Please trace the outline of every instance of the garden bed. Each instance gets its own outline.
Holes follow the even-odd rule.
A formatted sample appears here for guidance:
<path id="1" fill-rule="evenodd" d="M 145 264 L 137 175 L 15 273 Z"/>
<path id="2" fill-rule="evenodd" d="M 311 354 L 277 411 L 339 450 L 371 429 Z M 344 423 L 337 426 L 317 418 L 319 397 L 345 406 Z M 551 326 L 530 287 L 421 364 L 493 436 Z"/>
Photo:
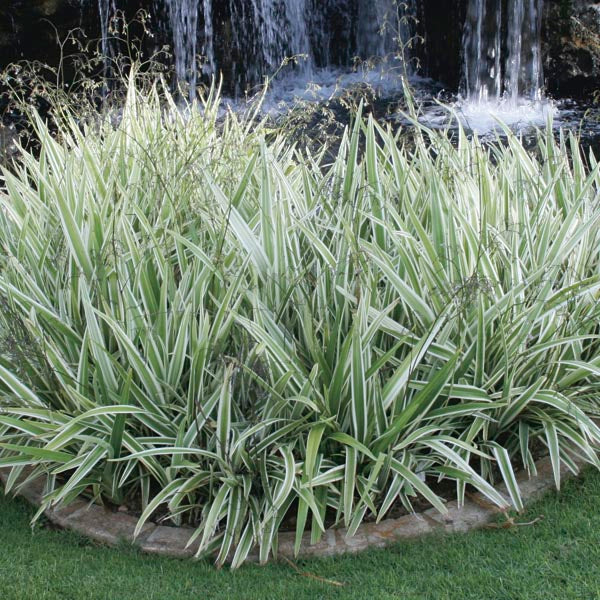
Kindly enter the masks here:
<path id="1" fill-rule="evenodd" d="M 319 543 L 311 544 L 309 533 L 305 534 L 299 555 L 295 553 L 295 532 L 281 532 L 278 537 L 277 555 L 291 559 L 311 557 L 322 557 L 361 552 L 369 548 L 386 547 L 401 540 L 410 539 L 433 533 L 462 533 L 483 527 L 497 520 L 502 515 L 508 520 L 508 515 L 492 505 L 482 494 L 475 492 L 468 495 L 463 505 L 459 507 L 456 501 L 447 502 L 447 515 L 442 515 L 434 508 L 392 519 L 362 524 L 353 535 L 349 536 L 344 528 L 328 529 Z M 146 523 L 138 535 L 133 535 L 139 518 L 125 512 L 112 511 L 81 499 L 63 508 L 47 509 L 44 514 L 53 523 L 63 528 L 75 531 L 97 542 L 116 546 L 123 542 L 130 543 L 147 553 L 183 558 L 192 558 L 197 554 L 198 543 L 188 544 L 194 529 L 170 527 Z M 546 492 L 555 487 L 555 482 L 552 464 L 548 457 L 537 461 L 537 475 L 531 477 L 523 471 L 517 477 L 523 501 L 527 504 L 538 499 Z M 41 478 L 23 486 L 18 493 L 34 505 L 40 507 L 45 482 Z M 259 562 L 259 553 L 248 553 L 247 561 Z M 562 477 L 567 479 L 574 474 L 563 466 Z M 6 483 L 8 473 L 0 468 L 0 479 Z M 500 485 L 499 492 L 505 495 L 509 504 L 507 490 Z"/>
<path id="2" fill-rule="evenodd" d="M 54 106 L 52 128 L 33 110 L 29 118 L 39 144 L 34 155 L 24 150 L 3 177 L 4 190 L 0 194 L 0 467 L 11 467 L 8 492 L 26 467 L 34 478 L 51 473 L 39 510 L 71 524 L 81 520 L 107 542 L 134 535 L 145 549 L 168 547 L 238 565 L 252 555 L 264 562 L 277 553 L 315 551 L 351 551 L 414 531 L 460 529 L 510 507 L 521 511 L 532 483 L 518 472 L 535 472 L 540 446 L 558 487 L 564 466 L 575 472 L 580 460 L 598 466 L 600 337 L 600 172 L 594 158 L 582 155 L 577 137 L 540 131 L 533 154 L 510 131 L 501 145 L 485 146 L 458 129 L 456 144 L 413 121 L 415 134 L 406 148 L 399 133 L 357 113 L 331 164 L 323 153 L 299 147 L 259 122 L 222 111 L 214 90 L 202 106 L 181 109 L 159 84 L 138 88 L 133 73 L 121 118 L 79 119 L 76 107 Z M 83 508 L 81 497 L 141 510 L 139 519 L 117 512 L 110 518 Z M 392 508 L 402 504 L 411 513 L 413 498 L 425 499 L 434 509 L 385 521 Z M 449 502 L 438 494 L 440 480 L 455 485 L 456 500 Z M 280 531 L 294 508 L 296 532 Z M 157 513 L 179 528 L 154 525 Z"/>

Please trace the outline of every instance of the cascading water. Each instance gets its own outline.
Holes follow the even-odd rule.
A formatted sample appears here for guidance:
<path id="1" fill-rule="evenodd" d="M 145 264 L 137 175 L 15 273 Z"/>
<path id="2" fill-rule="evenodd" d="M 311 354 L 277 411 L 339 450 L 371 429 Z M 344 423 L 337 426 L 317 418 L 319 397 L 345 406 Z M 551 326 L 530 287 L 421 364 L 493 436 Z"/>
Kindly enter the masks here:
<path id="1" fill-rule="evenodd" d="M 506 92 L 512 100 L 516 101 L 519 97 L 526 97 L 535 100 L 540 100 L 543 81 L 541 55 L 542 0 L 515 0 L 511 5 L 509 16 L 509 52 L 506 70 Z"/>
<path id="2" fill-rule="evenodd" d="M 237 92 L 249 83 L 258 83 L 266 76 L 272 76 L 282 65 L 286 58 L 297 57 L 296 69 L 301 72 L 310 72 L 313 65 L 309 20 L 310 16 L 309 0 L 229 0 L 230 19 L 229 28 L 234 56 L 231 66 L 232 77 L 236 84 Z"/>
<path id="3" fill-rule="evenodd" d="M 206 64 L 204 70 L 205 73 L 214 74 L 215 70 L 214 39 L 213 39 L 214 35 L 212 9 L 211 0 L 203 0 L 204 28 L 204 37 L 203 54 L 206 59 Z"/>
<path id="4" fill-rule="evenodd" d="M 394 28 L 396 24 L 393 12 L 395 8 L 393 0 L 359 0 L 358 7 L 358 22 L 364 25 L 358 30 L 357 37 L 357 53 L 364 58 L 368 58 L 374 56 L 384 56 L 389 52 L 393 42 Z"/>
<path id="5" fill-rule="evenodd" d="M 464 42 L 464 73 L 466 96 L 469 101 L 487 101 L 491 98 L 499 99 L 502 93 L 502 68 L 501 64 L 502 50 L 502 2 L 498 0 L 470 0 L 465 27 Z"/>
<path id="6" fill-rule="evenodd" d="M 416 13 L 415 0 L 358 0 L 358 15 L 357 20 L 360 25 L 357 32 L 357 53 L 361 58 L 398 56 L 407 50 L 402 47 L 410 38 L 411 32 L 411 21 Z"/>
<path id="7" fill-rule="evenodd" d="M 542 68 L 540 47 L 543 0 L 509 0 L 507 14 L 503 15 L 503 0 L 470 0 L 465 27 L 464 44 L 464 73 L 466 96 L 469 101 L 484 101 L 506 99 L 515 102 L 523 98 L 534 100 L 541 98 L 542 80 Z M 504 40 L 503 29 L 505 22 L 507 33 Z"/>
<path id="8" fill-rule="evenodd" d="M 101 50 L 104 57 L 108 58 L 111 53 L 109 31 L 110 20 L 116 11 L 115 0 L 98 0 L 98 8 L 100 20 L 101 34 Z M 86 0 L 82 0 L 83 3 Z"/>
<path id="9" fill-rule="evenodd" d="M 284 73 L 306 78 L 319 69 L 350 65 L 356 55 L 364 60 L 396 54 L 400 43 L 411 35 L 405 15 L 413 10 L 415 0 L 149 0 L 159 20 L 163 20 L 172 38 L 175 70 L 179 83 L 187 87 L 192 99 L 200 73 L 206 77 L 225 72 L 228 86 L 241 93 L 246 86 L 262 82 L 265 76 L 273 76 L 290 57 L 298 57 L 293 68 L 285 67 Z M 108 23 L 115 9 L 126 5 L 126 0 L 98 0 L 102 27 L 103 49 L 108 55 Z"/>
<path id="10" fill-rule="evenodd" d="M 469 0 L 463 43 L 464 60 L 463 89 L 464 100 L 460 105 L 460 113 L 471 128 L 481 130 L 494 129 L 499 119 L 509 125 L 519 125 L 544 124 L 550 112 L 554 110 L 552 104 L 543 99 L 543 81 L 541 51 L 541 31 L 543 0 Z"/>
<path id="11" fill-rule="evenodd" d="M 503 15 L 503 0 L 470 0 L 464 34 L 464 75 L 466 96 L 469 101 L 484 101 L 506 99 L 515 102 L 523 98 L 534 100 L 541 98 L 542 80 L 542 71 L 540 45 L 542 9 L 543 0 L 510 0 L 507 4 L 507 16 Z M 507 32 L 505 40 L 503 34 L 503 27 L 505 23 Z"/>
<path id="12" fill-rule="evenodd" d="M 308 13 L 306 0 L 253 0 L 254 16 L 254 21 L 258 26 L 260 45 L 262 49 L 263 67 L 268 74 L 274 73 L 281 65 L 286 57 L 300 57 L 298 61 L 299 68 L 303 69 L 310 68 L 311 55 L 308 31 Z M 244 27 L 241 23 L 237 25 Z"/>
<path id="13" fill-rule="evenodd" d="M 266 76 L 272 77 L 290 56 L 300 56 L 294 67 L 283 69 L 285 82 L 280 94 L 297 92 L 316 77 L 322 89 L 337 89 L 340 72 L 336 67 L 348 68 L 355 56 L 367 61 L 369 65 L 385 63 L 385 71 L 378 65 L 368 83 L 388 85 L 390 70 L 403 66 L 401 49 L 412 36 L 411 17 L 418 13 L 427 0 L 146 0 L 154 3 L 155 14 L 165 22 L 172 38 L 176 76 L 179 82 L 188 86 L 189 97 L 194 99 L 199 73 L 207 77 L 224 73 L 227 87 L 241 95 L 247 86 L 262 82 Z M 467 12 L 463 38 L 463 94 L 462 113 L 474 117 L 481 113 L 492 119 L 498 114 L 504 120 L 506 111 L 521 113 L 509 117 L 529 119 L 524 113 L 546 105 L 542 100 L 542 73 L 540 43 L 543 0 L 465 0 Z M 99 7 L 104 53 L 110 55 L 108 28 L 110 16 L 118 8 L 127 4 L 126 0 L 96 0 Z"/>
<path id="14" fill-rule="evenodd" d="M 278 0 L 284 7 L 283 14 L 287 21 L 292 43 L 283 46 L 278 57 L 277 67 L 282 58 L 291 54 L 306 54 L 307 60 L 300 63 L 293 71 L 287 70 L 271 89 L 266 104 L 277 110 L 298 99 L 312 100 L 330 98 L 343 90 L 357 85 L 366 86 L 377 94 L 396 94 L 401 88 L 401 76 L 406 72 L 399 68 L 409 64 L 402 62 L 408 52 L 404 45 L 412 34 L 415 0 Z M 354 70 L 350 68 L 353 63 L 361 67 Z"/>
<path id="15" fill-rule="evenodd" d="M 167 0 L 171 30 L 173 34 L 173 44 L 175 63 L 175 69 L 179 85 L 187 84 L 190 99 L 194 99 L 197 79 L 197 67 L 196 63 L 197 51 L 198 5 L 198 0 Z"/>

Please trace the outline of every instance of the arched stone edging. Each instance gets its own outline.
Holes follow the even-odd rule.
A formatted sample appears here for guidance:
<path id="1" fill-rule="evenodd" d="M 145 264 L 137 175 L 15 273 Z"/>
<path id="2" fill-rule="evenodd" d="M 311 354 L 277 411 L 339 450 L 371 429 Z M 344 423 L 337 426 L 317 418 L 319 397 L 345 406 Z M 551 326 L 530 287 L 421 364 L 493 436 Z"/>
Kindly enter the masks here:
<path id="1" fill-rule="evenodd" d="M 356 553 L 369 548 L 385 547 L 400 540 L 409 539 L 435 532 L 464 532 L 482 527 L 498 516 L 498 509 L 492 507 L 482 494 L 474 493 L 465 499 L 465 504 L 460 509 L 456 500 L 447 503 L 448 514 L 442 515 L 434 508 L 395 519 L 387 519 L 377 523 L 363 523 L 353 537 L 346 537 L 346 529 L 328 529 L 319 543 L 310 546 L 310 534 L 304 534 L 300 557 L 331 556 L 347 553 Z M 75 531 L 101 543 L 115 545 L 123 541 L 130 542 L 145 552 L 181 558 L 192 558 L 197 550 L 197 542 L 186 548 L 193 529 L 162 526 L 149 523 L 145 524 L 137 538 L 132 538 L 137 521 L 136 517 L 123 512 L 113 512 L 103 507 L 78 499 L 65 507 L 48 510 L 45 514 L 51 522 L 63 528 Z M 550 459 L 546 457 L 537 462 L 537 476 L 529 478 L 524 471 L 516 475 L 524 503 L 530 503 L 554 486 L 554 476 Z M 19 494 L 35 505 L 40 505 L 44 484 L 40 478 L 19 489 Z M 278 553 L 289 558 L 293 558 L 295 533 L 282 531 L 279 535 Z M 0 469 L 0 478 L 5 484 L 8 474 L 7 469 Z M 564 480 L 573 474 L 563 466 L 561 474 Z M 248 557 L 248 561 L 258 561 L 258 554 L 252 552 Z M 506 496 L 506 487 L 499 486 L 498 491 Z"/>

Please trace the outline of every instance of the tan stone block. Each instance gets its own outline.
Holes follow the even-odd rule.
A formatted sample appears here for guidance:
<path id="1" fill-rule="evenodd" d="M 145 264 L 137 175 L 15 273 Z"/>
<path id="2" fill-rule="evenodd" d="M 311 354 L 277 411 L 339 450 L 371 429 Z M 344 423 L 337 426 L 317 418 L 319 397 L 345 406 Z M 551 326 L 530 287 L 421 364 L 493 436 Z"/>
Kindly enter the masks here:
<path id="1" fill-rule="evenodd" d="M 412 514 L 403 516 L 397 519 L 384 520 L 370 528 L 368 532 L 368 538 L 369 546 L 380 547 L 386 546 L 403 539 L 408 539 L 431 533 L 436 530 L 429 521 L 420 514 Z"/>
<path id="2" fill-rule="evenodd" d="M 54 508 L 45 512 L 50 521 L 63 528 L 69 527 L 70 523 L 69 519 L 79 512 L 87 509 L 89 503 L 78 499 L 67 505 Z"/>
<path id="3" fill-rule="evenodd" d="M 421 513 L 383 521 L 379 523 L 363 523 L 353 537 L 347 537 L 347 529 L 327 530 L 317 544 L 310 545 L 310 534 L 304 533 L 300 556 L 330 556 L 346 553 L 360 552 L 368 547 L 385 547 L 399 540 L 413 538 L 437 531 L 462 532 L 484 526 L 499 513 L 483 495 L 476 493 L 460 508 L 455 500 L 447 503 L 448 514 L 442 515 L 433 507 Z M 184 558 L 194 557 L 198 547 L 198 540 L 188 549 L 187 544 L 194 529 L 159 526 L 146 523 L 137 539 L 133 540 L 133 534 L 137 521 L 135 517 L 123 512 L 111 512 L 99 506 L 89 504 L 80 499 L 67 506 L 53 509 L 47 512 L 48 517 L 60 526 L 77 531 L 98 541 L 114 545 L 123 540 L 135 542 L 143 551 Z M 537 464 L 538 476 L 530 478 L 525 471 L 517 474 L 523 500 L 531 501 L 554 486 L 554 477 L 550 458 L 543 458 Z M 44 477 L 31 481 L 18 492 L 34 504 L 39 505 L 44 489 Z M 279 554 L 290 558 L 294 556 L 295 533 L 284 532 L 279 535 Z M 5 483 L 9 469 L 0 469 L 0 479 Z M 258 552 L 253 549 L 247 560 L 258 561 Z M 565 480 L 573 475 L 563 466 L 561 472 Z M 505 487 L 501 484 L 497 489 L 505 495 L 507 504 L 509 504 Z M 26 470 L 23 475 L 23 480 L 30 471 Z M 583 461 L 577 460 L 576 464 L 581 465 Z"/>
<path id="4" fill-rule="evenodd" d="M 44 478 L 40 477 L 28 483 L 22 487 L 19 485 L 15 487 L 19 495 L 23 496 L 26 500 L 32 504 L 37 505 L 41 503 L 45 489 L 45 482 Z"/>
<path id="5" fill-rule="evenodd" d="M 342 537 L 342 544 L 340 544 L 340 550 L 344 552 L 353 553 L 357 553 L 368 548 L 369 544 L 368 534 L 366 528 L 359 528 L 353 536 L 348 536 L 346 532 Z"/>
<path id="6" fill-rule="evenodd" d="M 65 519 L 65 526 L 93 539 L 111 545 L 115 545 L 123 541 L 134 543 L 133 535 L 138 520 L 131 515 L 115 512 L 111 512 L 101 507 L 93 505 L 74 513 Z M 150 523 L 145 523 L 137 539 L 143 540 L 157 527 Z"/>
<path id="7" fill-rule="evenodd" d="M 199 546 L 198 539 L 189 547 L 185 547 L 194 531 L 193 529 L 161 526 L 155 526 L 153 531 L 142 541 L 138 544 L 143 551 L 177 557 L 188 558 L 194 556 Z"/>

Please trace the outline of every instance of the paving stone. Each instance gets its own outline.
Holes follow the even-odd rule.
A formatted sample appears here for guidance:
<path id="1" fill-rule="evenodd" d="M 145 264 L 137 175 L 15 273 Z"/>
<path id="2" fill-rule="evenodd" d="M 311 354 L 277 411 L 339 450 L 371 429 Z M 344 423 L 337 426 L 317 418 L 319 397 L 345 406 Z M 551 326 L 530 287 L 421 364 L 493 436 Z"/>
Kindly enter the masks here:
<path id="1" fill-rule="evenodd" d="M 384 520 L 379 523 L 369 527 L 367 537 L 369 546 L 376 547 L 383 547 L 403 539 L 408 539 L 431 533 L 435 530 L 434 526 L 425 518 L 420 514 L 412 514 L 403 516 L 397 519 L 392 519 Z M 367 527 L 372 524 L 366 524 Z"/>
<path id="2" fill-rule="evenodd" d="M 310 533 L 304 533 L 300 550 L 299 557 L 323 556 L 330 556 L 341 553 L 336 551 L 340 543 L 340 530 L 327 529 L 322 535 L 321 539 L 315 544 L 310 544 Z M 295 534 L 291 532 L 284 532 L 279 535 L 279 544 L 278 553 L 290 558 L 294 558 L 295 538 Z"/>
<path id="3" fill-rule="evenodd" d="M 70 520 L 75 514 L 88 508 L 89 504 L 82 500 L 77 499 L 67 505 L 54 508 L 46 511 L 47 517 L 54 523 L 64 528 L 68 527 L 70 524 Z"/>
<path id="4" fill-rule="evenodd" d="M 148 552 L 179 557 L 193 557 L 199 546 L 199 541 L 197 540 L 189 547 L 185 548 L 194 531 L 193 529 L 161 526 L 155 526 L 153 531 L 139 544 L 142 550 Z"/>
<path id="5" fill-rule="evenodd" d="M 423 513 L 434 521 L 438 522 L 443 529 L 448 533 L 466 532 L 471 529 L 483 526 L 491 521 L 499 512 L 479 505 L 471 501 L 466 501 L 462 507 L 458 508 L 458 503 L 454 502 L 453 505 L 448 506 L 448 513 L 444 515 L 439 513 L 436 509 L 428 509 Z"/>
<path id="6" fill-rule="evenodd" d="M 361 524 L 354 537 L 348 537 L 346 529 L 327 530 L 317 544 L 310 545 L 310 534 L 305 533 L 299 557 L 327 556 L 359 552 L 369 547 L 383 547 L 403 539 L 413 538 L 437 531 L 462 532 L 481 527 L 496 517 L 499 511 L 481 494 L 475 493 L 460 508 L 455 500 L 447 503 L 448 514 L 442 515 L 433 507 L 421 513 L 378 522 Z M 178 528 L 145 524 L 139 536 L 134 540 L 133 533 L 138 519 L 124 512 L 111 512 L 100 506 L 90 505 L 82 500 L 77 500 L 67 506 L 53 509 L 47 512 L 49 518 L 60 526 L 77 531 L 94 539 L 113 545 L 123 540 L 133 542 L 146 552 L 185 558 L 194 557 L 200 542 L 196 541 L 190 547 L 186 546 L 194 530 L 189 528 Z M 517 478 L 524 502 L 530 502 L 554 487 L 554 476 L 550 458 L 544 458 L 536 463 L 538 475 L 532 478 L 525 472 L 518 473 Z M 20 489 L 19 493 L 34 504 L 39 505 L 44 489 L 44 478 L 38 478 Z M 279 535 L 278 555 L 294 558 L 295 533 L 284 532 Z M 564 466 L 560 471 L 565 481 L 573 474 Z M 257 562 L 259 558 L 257 550 L 253 549 L 247 559 Z M 9 469 L 0 469 L 0 478 L 5 484 Z M 502 484 L 497 487 L 509 504 L 506 489 Z M 579 467 L 583 461 L 575 461 Z"/>
<path id="7" fill-rule="evenodd" d="M 38 478 L 21 487 L 16 487 L 13 489 L 18 489 L 18 494 L 22 496 L 32 504 L 37 505 L 41 503 L 45 489 L 45 483 L 44 478 Z"/>
<path id="8" fill-rule="evenodd" d="M 517 477 L 522 497 L 524 501 L 531 501 L 539 497 L 551 489 L 555 487 L 554 475 L 552 465 L 550 458 L 544 458 L 536 463 L 537 475 L 530 478 L 527 472 L 521 472 Z M 564 465 L 561 469 L 561 475 L 567 478 L 571 474 Z M 582 461 L 574 461 L 580 467 L 583 465 Z"/>
<path id="9" fill-rule="evenodd" d="M 156 527 L 153 523 L 145 523 L 135 541 L 133 535 L 138 520 L 130 515 L 109 511 L 99 506 L 91 505 L 73 513 L 65 519 L 67 527 L 98 541 L 112 545 L 116 545 L 122 541 L 138 543 L 147 538 Z"/>
<path id="10" fill-rule="evenodd" d="M 357 553 L 364 550 L 369 547 L 368 531 L 369 531 L 367 527 L 359 528 L 354 536 L 348 536 L 346 530 L 340 531 L 338 535 L 336 536 L 338 540 L 338 544 L 335 548 L 340 550 L 336 554 L 343 553 Z"/>

